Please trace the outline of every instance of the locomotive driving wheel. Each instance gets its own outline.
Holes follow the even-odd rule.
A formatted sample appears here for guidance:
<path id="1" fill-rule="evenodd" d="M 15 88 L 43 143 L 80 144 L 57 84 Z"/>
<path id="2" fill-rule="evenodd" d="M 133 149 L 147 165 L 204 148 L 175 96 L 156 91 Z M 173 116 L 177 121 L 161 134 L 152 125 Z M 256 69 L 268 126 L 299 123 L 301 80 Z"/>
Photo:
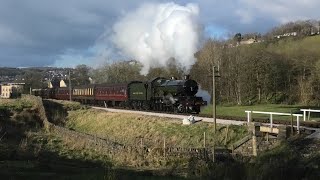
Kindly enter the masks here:
<path id="1" fill-rule="evenodd" d="M 185 107 L 181 104 L 180 103 L 178 107 L 176 107 L 178 112 L 179 113 L 183 113 L 185 108 L 183 108 Z"/>

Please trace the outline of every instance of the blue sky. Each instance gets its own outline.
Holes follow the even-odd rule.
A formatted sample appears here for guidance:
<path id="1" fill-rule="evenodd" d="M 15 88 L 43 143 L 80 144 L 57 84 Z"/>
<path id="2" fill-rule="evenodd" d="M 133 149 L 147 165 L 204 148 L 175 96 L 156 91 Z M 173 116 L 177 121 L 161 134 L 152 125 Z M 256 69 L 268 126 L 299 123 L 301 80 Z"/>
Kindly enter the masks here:
<path id="1" fill-rule="evenodd" d="M 25 1 L 11 0 L 1 0 L 0 5 L 0 66 L 19 67 L 42 66 L 73 66 L 83 63 L 94 66 L 105 61 L 111 60 L 107 56 L 113 53 L 108 49 L 113 45 L 108 42 L 100 42 L 101 38 L 106 32 L 111 31 L 114 23 L 124 14 L 135 9 L 145 2 L 163 3 L 171 1 L 161 0 L 156 1 L 138 0 L 89 0 L 29 0 Z M 320 19 L 320 13 L 318 13 L 320 6 L 320 0 L 223 0 L 177 0 L 176 3 L 183 5 L 190 3 L 198 4 L 200 11 L 199 18 L 204 27 L 204 31 L 207 37 L 222 38 L 234 33 L 259 32 L 263 33 L 277 25 L 291 21 L 310 19 Z M 104 57 L 92 59 L 92 56 Z"/>
<path id="2" fill-rule="evenodd" d="M 205 26 L 205 30 L 204 31 L 207 36 L 211 38 L 218 39 L 227 39 L 228 37 L 228 33 L 229 31 L 223 27 L 221 26 L 210 24 L 209 24 Z"/>

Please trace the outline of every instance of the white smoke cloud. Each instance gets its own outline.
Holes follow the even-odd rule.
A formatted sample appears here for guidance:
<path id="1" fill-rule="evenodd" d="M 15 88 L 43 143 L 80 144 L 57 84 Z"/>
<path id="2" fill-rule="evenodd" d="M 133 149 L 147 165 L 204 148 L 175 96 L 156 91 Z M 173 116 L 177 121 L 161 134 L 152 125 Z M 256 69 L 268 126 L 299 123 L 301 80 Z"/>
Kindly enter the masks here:
<path id="1" fill-rule="evenodd" d="M 154 4 L 149 3 L 141 6 L 137 9 L 124 15 L 113 27 L 113 33 L 111 39 L 114 44 L 123 54 L 129 58 L 133 58 L 142 63 L 144 66 L 141 73 L 146 75 L 151 67 L 165 66 L 170 57 L 174 57 L 178 63 L 189 69 L 191 65 L 195 62 L 194 54 L 199 46 L 202 28 L 198 20 L 199 10 L 198 6 L 194 4 L 187 4 L 185 7 L 174 3 Z"/>
<path id="2" fill-rule="evenodd" d="M 198 97 L 202 97 L 205 102 L 206 100 L 208 105 L 209 104 L 211 103 L 211 96 L 208 91 L 202 89 L 200 85 L 199 84 L 199 88 L 198 91 L 196 95 Z"/>

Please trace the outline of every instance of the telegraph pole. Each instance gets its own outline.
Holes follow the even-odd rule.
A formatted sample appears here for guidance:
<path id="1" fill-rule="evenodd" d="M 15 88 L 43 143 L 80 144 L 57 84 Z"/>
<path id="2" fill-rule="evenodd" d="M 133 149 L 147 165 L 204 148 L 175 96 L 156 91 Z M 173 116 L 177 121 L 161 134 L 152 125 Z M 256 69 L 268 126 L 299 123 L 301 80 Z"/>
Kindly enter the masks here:
<path id="1" fill-rule="evenodd" d="M 71 92 L 72 94 L 71 81 L 71 74 L 69 69 L 69 100 L 72 101 L 72 97 Z"/>
<path id="2" fill-rule="evenodd" d="M 214 133 L 216 133 L 216 100 L 215 85 L 215 67 L 213 64 L 212 70 L 213 74 L 212 75 L 212 80 L 213 84 L 212 89 L 213 87 L 212 92 L 212 96 L 213 108 L 213 112 L 214 128 Z"/>

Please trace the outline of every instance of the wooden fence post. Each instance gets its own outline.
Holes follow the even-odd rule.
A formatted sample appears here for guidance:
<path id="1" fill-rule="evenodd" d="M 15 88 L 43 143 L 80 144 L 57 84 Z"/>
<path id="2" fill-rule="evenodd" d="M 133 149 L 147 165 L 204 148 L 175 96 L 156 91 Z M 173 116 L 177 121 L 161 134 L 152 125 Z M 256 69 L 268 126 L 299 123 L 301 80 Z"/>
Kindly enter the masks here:
<path id="1" fill-rule="evenodd" d="M 204 137 L 204 148 L 206 148 L 206 135 L 205 131 L 203 135 Z"/>
<path id="2" fill-rule="evenodd" d="M 257 146 L 256 131 L 255 125 L 253 122 L 251 126 L 252 126 L 252 132 L 253 130 L 252 135 L 252 144 L 253 156 L 257 156 Z"/>
<path id="3" fill-rule="evenodd" d="M 166 158 L 166 139 L 164 137 L 164 142 L 163 146 L 164 150 L 164 158 Z"/>
<path id="4" fill-rule="evenodd" d="M 229 129 L 229 125 L 227 125 L 225 138 L 224 145 L 226 145 L 227 144 L 228 134 Z"/>
<path id="5" fill-rule="evenodd" d="M 215 139 L 213 143 L 212 156 L 212 161 L 215 162 Z"/>
<path id="6" fill-rule="evenodd" d="M 291 135 L 295 134 L 294 133 L 293 122 L 293 114 L 291 109 Z"/>

